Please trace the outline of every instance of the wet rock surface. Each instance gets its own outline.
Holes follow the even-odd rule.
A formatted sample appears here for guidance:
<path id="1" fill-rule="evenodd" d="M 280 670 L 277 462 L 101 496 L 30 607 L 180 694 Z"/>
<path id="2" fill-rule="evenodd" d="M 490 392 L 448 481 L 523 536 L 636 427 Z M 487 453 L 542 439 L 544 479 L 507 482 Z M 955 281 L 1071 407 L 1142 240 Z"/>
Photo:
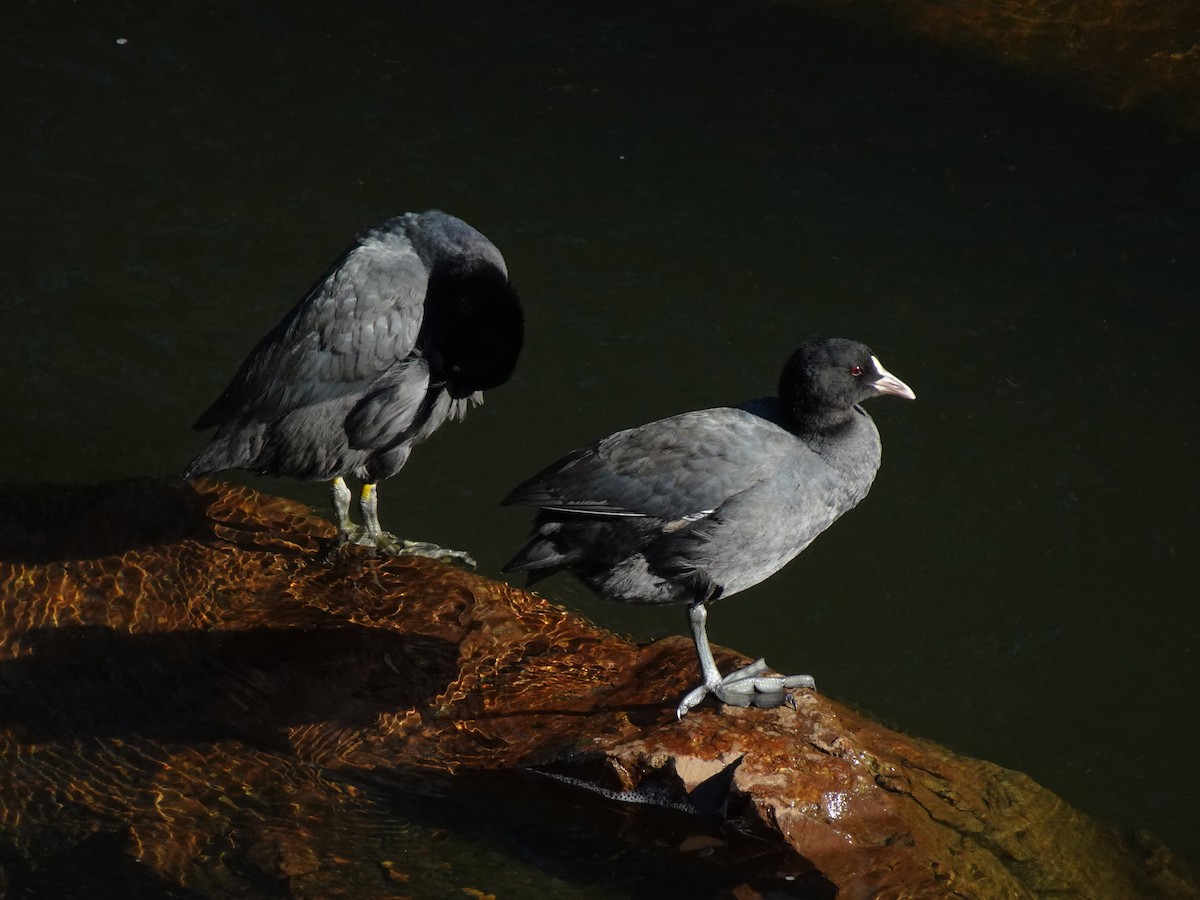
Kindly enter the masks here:
<path id="1" fill-rule="evenodd" d="M 695 678 L 693 648 L 684 636 L 642 645 L 619 638 L 528 592 L 432 561 L 373 557 L 358 547 L 331 550 L 332 526 L 299 504 L 226 485 L 143 479 L 114 485 L 0 488 L 0 817 L 0 894 L 75 896 L 86 882 L 89 896 L 161 896 L 431 896 L 450 877 L 427 860 L 395 859 L 379 835 L 379 796 L 415 797 L 434 821 L 448 807 L 447 823 L 503 806 L 519 828 L 550 844 L 567 821 L 595 819 L 591 839 L 625 845 L 692 896 L 903 897 L 1183 897 L 1200 895 L 1186 870 L 1152 836 L 1122 837 L 1067 805 L 1023 775 L 898 733 L 814 692 L 798 692 L 794 709 L 740 710 L 705 705 L 676 722 L 673 705 Z M 493 885 L 461 883 L 451 883 L 457 895 L 505 895 Z M 746 661 L 723 650 L 722 667 Z"/>

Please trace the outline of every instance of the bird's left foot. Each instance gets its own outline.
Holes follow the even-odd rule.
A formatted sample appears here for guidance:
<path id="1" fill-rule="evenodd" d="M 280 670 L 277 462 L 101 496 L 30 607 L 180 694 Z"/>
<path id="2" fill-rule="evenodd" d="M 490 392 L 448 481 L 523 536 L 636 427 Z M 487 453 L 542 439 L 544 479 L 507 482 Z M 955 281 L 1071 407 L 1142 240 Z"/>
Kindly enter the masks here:
<path id="1" fill-rule="evenodd" d="M 398 539 L 395 535 L 383 531 L 376 539 L 374 545 L 381 552 L 394 556 L 419 556 L 450 563 L 456 563 L 470 569 L 476 569 L 477 562 L 465 551 L 444 548 L 432 543 Z"/>
<path id="2" fill-rule="evenodd" d="M 790 691 L 795 688 L 815 688 L 815 682 L 811 675 L 763 676 L 768 667 L 762 658 L 711 683 L 702 684 L 685 695 L 677 706 L 677 717 L 682 718 L 711 692 L 724 704 L 739 707 L 774 708 L 793 701 Z"/>
<path id="3" fill-rule="evenodd" d="M 362 546 L 372 547 L 376 546 L 376 542 L 371 536 L 366 528 L 352 523 L 348 523 L 343 527 L 339 527 L 338 546 L 343 546 L 347 544 L 354 544 Z"/>

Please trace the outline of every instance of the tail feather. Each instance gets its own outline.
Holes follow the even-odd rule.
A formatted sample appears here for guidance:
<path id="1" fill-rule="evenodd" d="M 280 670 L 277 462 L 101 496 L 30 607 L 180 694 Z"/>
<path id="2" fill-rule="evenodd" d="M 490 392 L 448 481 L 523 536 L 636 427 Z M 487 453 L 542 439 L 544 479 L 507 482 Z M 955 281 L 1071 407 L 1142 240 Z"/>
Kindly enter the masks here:
<path id="1" fill-rule="evenodd" d="M 256 427 L 244 426 L 240 428 L 220 428 L 207 445 L 191 462 L 184 471 L 184 478 L 189 479 L 233 469 L 256 469 L 263 450 L 264 428 L 260 425 Z"/>
<path id="2" fill-rule="evenodd" d="M 199 477 L 212 474 L 236 467 L 226 445 L 213 443 L 208 445 L 186 468 L 183 474 L 184 479 L 189 480 Z"/>
<path id="3" fill-rule="evenodd" d="M 527 574 L 527 584 L 531 585 L 565 568 L 568 560 L 546 536 L 540 532 L 507 563 L 503 566 L 501 571 L 507 573 L 521 570 Z"/>
<path id="4" fill-rule="evenodd" d="M 531 583 L 563 570 L 570 570 L 586 580 L 589 573 L 608 569 L 640 550 L 645 541 L 646 520 L 575 514 L 558 510 L 541 510 L 535 520 L 533 535 L 525 546 L 503 568 L 504 572 L 527 571 Z"/>

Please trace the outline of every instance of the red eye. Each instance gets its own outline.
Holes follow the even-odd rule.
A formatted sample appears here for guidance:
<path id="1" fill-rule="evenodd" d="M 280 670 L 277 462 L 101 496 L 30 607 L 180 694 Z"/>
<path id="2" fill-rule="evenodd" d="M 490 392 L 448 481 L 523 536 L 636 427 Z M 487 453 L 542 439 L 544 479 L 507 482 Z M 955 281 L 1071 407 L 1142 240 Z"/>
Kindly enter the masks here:
<path id="1" fill-rule="evenodd" d="M 851 375 L 855 377 L 861 376 L 863 372 L 863 368 L 858 365 L 852 365 L 849 370 Z"/>

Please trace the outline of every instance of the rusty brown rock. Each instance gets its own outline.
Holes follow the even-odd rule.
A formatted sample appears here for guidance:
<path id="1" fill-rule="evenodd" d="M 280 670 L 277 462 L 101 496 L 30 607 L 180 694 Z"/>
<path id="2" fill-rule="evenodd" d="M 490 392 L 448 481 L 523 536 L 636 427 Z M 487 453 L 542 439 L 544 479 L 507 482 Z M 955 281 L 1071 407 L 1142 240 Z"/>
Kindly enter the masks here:
<path id="1" fill-rule="evenodd" d="M 794 710 L 699 709 L 677 722 L 673 705 L 694 679 L 694 651 L 682 636 L 644 645 L 621 639 L 530 593 L 425 559 L 372 558 L 356 547 L 330 552 L 331 526 L 299 504 L 220 484 L 146 480 L 88 488 L 8 488 L 0 498 L 0 764 L 9 775 L 0 786 L 0 886 L 50 839 L 110 848 L 107 858 L 137 863 L 137 878 L 161 890 L 192 884 L 203 868 L 208 890 L 243 896 L 258 879 L 299 896 L 388 896 L 411 879 L 407 870 L 382 854 L 366 863 L 338 819 L 365 808 L 356 783 L 520 768 L 611 796 L 653 802 L 724 822 L 724 830 L 687 834 L 674 850 L 700 860 L 749 835 L 763 852 L 758 881 L 735 885 L 732 896 L 755 897 L 762 885 L 790 887 L 793 896 L 881 897 L 1199 896 L 1191 877 L 1150 837 L 1134 847 L 1020 774 L 893 731 L 817 693 L 801 692 Z M 723 666 L 743 660 L 723 650 Z"/>

